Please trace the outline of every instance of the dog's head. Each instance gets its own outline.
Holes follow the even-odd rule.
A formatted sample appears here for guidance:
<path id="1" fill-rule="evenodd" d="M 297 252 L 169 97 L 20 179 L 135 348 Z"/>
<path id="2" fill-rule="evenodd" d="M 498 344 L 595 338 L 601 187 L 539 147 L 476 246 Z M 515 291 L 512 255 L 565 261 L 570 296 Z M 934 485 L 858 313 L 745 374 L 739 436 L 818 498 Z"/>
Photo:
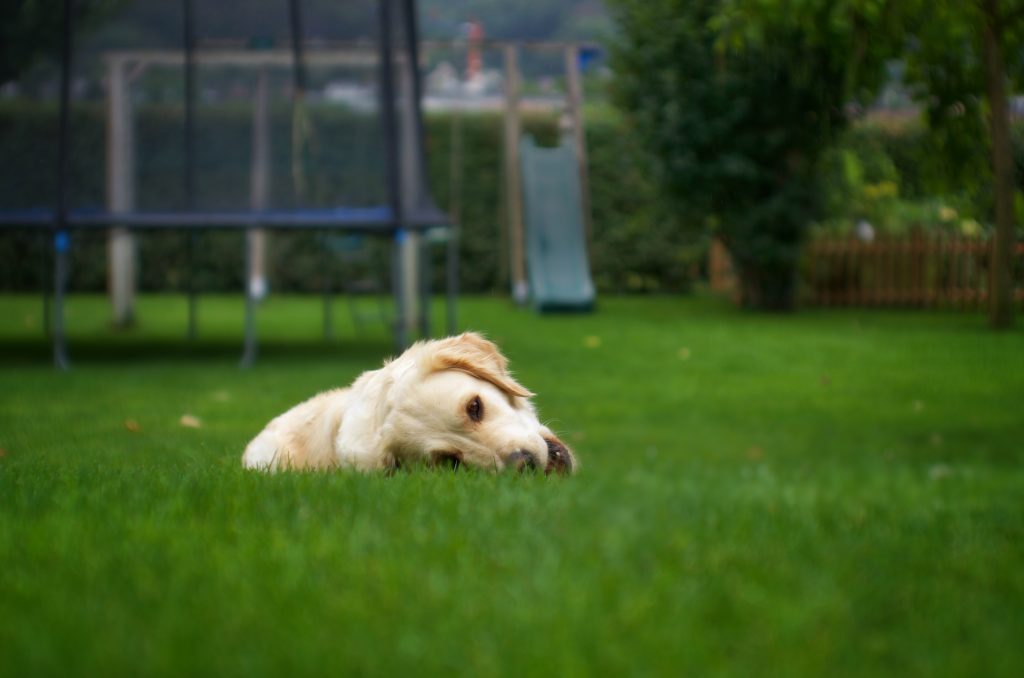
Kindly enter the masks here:
<path id="1" fill-rule="evenodd" d="M 419 460 L 436 465 L 466 465 L 494 470 L 535 468 L 546 473 L 572 474 L 577 465 L 572 451 L 540 422 L 530 399 L 532 394 L 515 380 L 508 371 L 507 360 L 493 343 L 474 333 L 466 333 L 459 336 L 416 344 L 382 371 L 390 373 L 390 386 L 386 398 L 387 411 L 382 423 L 383 442 L 397 463 Z"/>

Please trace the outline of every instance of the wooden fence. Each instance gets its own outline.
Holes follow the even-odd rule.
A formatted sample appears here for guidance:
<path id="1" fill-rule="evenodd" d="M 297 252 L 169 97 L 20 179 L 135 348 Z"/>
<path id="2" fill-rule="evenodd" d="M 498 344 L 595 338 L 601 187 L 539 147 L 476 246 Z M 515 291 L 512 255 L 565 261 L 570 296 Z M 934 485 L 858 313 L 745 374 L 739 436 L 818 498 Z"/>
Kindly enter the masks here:
<path id="1" fill-rule="evenodd" d="M 973 309 L 987 308 L 991 273 L 991 243 L 989 239 L 964 237 L 960 235 L 915 233 L 909 236 L 897 237 L 880 236 L 868 243 L 852 237 L 820 237 L 813 239 L 805 246 L 800 271 L 801 303 L 812 306 L 901 307 L 939 307 Z M 712 289 L 736 296 L 735 278 L 725 249 L 716 241 L 712 248 L 709 265 Z M 1024 243 L 1017 243 L 1014 248 L 1013 269 L 1016 301 L 1024 303 Z"/>

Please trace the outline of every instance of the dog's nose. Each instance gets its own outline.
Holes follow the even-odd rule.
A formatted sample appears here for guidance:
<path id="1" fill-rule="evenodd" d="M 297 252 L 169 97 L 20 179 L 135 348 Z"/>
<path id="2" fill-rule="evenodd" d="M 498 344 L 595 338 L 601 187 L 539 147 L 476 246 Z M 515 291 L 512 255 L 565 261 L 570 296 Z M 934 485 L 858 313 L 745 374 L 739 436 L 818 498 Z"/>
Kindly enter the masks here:
<path id="1" fill-rule="evenodd" d="M 533 470 L 537 468 L 537 459 L 533 454 L 525 450 L 517 450 L 508 456 L 505 462 L 505 467 L 519 472 L 523 472 L 529 470 Z"/>
<path id="2" fill-rule="evenodd" d="M 566 446 L 561 441 L 547 437 L 546 441 L 548 449 L 548 463 L 544 474 L 556 473 L 560 475 L 565 475 L 570 474 L 574 471 L 572 454 Z"/>

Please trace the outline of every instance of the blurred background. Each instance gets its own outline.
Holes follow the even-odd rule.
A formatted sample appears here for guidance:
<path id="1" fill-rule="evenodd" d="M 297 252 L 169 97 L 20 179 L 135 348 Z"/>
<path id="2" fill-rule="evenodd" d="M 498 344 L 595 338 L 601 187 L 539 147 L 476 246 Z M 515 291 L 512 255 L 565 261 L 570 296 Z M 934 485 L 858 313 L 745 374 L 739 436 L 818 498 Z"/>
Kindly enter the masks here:
<path id="1" fill-rule="evenodd" d="M 513 105 L 518 129 L 549 145 L 556 142 L 572 104 L 565 48 L 572 48 L 578 77 L 586 247 L 593 283 L 600 294 L 684 293 L 709 287 L 748 306 L 778 308 L 810 305 L 988 306 L 994 292 L 1020 300 L 1019 218 L 1024 210 L 1019 193 L 1024 157 L 1014 84 L 1022 66 L 1014 5 L 990 11 L 947 1 L 937 13 L 924 3 L 533 1 L 519 4 L 466 0 L 418 3 L 427 178 L 434 201 L 460 224 L 459 287 L 465 293 L 506 293 L 514 287 L 516 217 L 510 214 L 507 123 Z M 72 209 L 116 209 L 111 200 L 129 201 L 131 209 L 249 209 L 255 147 L 265 144 L 267 192 L 260 205 L 270 209 L 377 205 L 384 197 L 384 168 L 373 45 L 377 34 L 376 2 L 302 2 L 308 111 L 301 138 L 295 138 L 288 4 L 274 1 L 196 5 L 195 196 L 184 196 L 183 2 L 77 2 L 69 189 Z M 55 203 L 61 2 L 6 3 L 0 108 L 0 209 L 37 208 Z M 159 232 L 137 239 L 137 288 L 144 292 L 183 291 L 187 280 L 209 292 L 242 290 L 245 252 L 241 233 L 210 232 L 190 263 L 185 233 Z M 271 290 L 310 293 L 365 277 L 339 242 L 326 245 L 316 233 L 276 235 L 260 261 Z M 50 242 L 31 230 L 6 230 L 0 240 L 0 291 L 38 291 L 52 275 L 45 263 Z M 72 291 L 103 292 L 108 282 L 107 235 L 96 231 L 76 236 L 68 280 Z M 266 111 L 258 142 L 253 135 L 255 108 Z M 386 251 L 365 257 L 371 267 L 386 267 Z M 986 58 L 989 40 L 1000 50 L 998 62 Z M 1005 242 L 994 251 L 1001 212 Z M 994 81 L 1002 84 L 1000 104 L 993 109 Z M 434 289 L 444 286 L 443 270 L 436 266 Z"/>

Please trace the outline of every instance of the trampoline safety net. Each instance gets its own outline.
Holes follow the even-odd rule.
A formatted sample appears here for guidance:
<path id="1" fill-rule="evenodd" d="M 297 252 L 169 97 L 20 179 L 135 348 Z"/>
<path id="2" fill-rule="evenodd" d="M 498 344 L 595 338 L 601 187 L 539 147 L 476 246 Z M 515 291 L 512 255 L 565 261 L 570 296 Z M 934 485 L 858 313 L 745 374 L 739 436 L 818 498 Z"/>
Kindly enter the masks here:
<path id="1" fill-rule="evenodd" d="M 62 257 L 62 243 L 109 238 L 111 229 L 165 229 L 182 239 L 184 229 L 313 229 L 385 234 L 398 250 L 407 233 L 446 224 L 446 217 L 435 208 L 425 183 L 415 3 L 411 0 L 218 0 L 129 0 L 118 2 L 50 1 L 22 4 L 20 43 L 9 50 L 0 79 L 0 220 L 8 244 L 0 254 L 14 256 L 42 243 Z M 147 249 L 133 244 L 139 271 L 133 284 L 160 285 L 144 275 Z M 415 323 L 403 314 L 412 296 L 398 301 L 396 329 L 404 336 Z M 11 238 L 31 238 L 33 231 L 58 234 L 13 247 Z M 40 277 L 39 285 L 66 285 L 59 271 Z M 398 298 L 403 284 L 399 279 L 390 285 Z M 0 281 L 10 287 L 27 281 Z M 392 261 L 412 261 L 396 254 Z"/>

